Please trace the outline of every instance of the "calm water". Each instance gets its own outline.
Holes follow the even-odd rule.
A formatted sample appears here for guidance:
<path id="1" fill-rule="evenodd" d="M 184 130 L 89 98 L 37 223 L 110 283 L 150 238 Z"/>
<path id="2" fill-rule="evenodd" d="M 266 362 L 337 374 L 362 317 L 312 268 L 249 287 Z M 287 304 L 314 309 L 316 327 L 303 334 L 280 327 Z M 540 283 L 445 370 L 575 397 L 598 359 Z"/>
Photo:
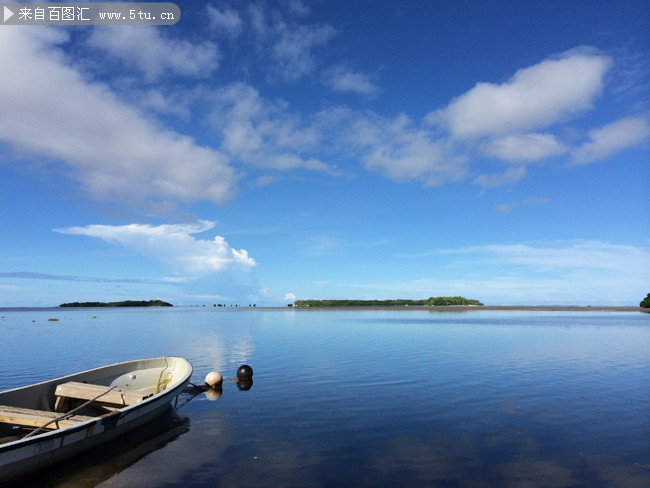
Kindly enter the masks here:
<path id="1" fill-rule="evenodd" d="M 650 487 L 650 315 L 630 312 L 406 311 L 319 311 L 175 308 L 171 309 L 116 309 L 33 311 L 0 311 L 0 390 L 109 363 L 143 357 L 179 354 L 194 363 L 193 382 L 199 384 L 211 369 L 233 378 L 240 363 L 250 364 L 255 371 L 252 389 L 241 392 L 234 383 L 226 382 L 220 399 L 211 402 L 205 395 L 179 397 L 177 416 L 169 415 L 162 423 L 40 477 L 37 486 L 169 487 L 174 486 L 282 486 L 587 487 Z"/>

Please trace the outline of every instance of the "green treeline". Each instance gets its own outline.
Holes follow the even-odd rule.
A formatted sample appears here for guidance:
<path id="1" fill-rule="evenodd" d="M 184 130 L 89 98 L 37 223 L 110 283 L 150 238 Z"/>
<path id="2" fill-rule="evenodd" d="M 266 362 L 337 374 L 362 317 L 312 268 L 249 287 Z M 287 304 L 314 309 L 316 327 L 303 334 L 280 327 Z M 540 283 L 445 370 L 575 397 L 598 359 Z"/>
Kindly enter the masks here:
<path id="1" fill-rule="evenodd" d="M 58 306 L 60 307 L 172 307 L 172 304 L 160 300 L 138 301 L 126 300 L 128 301 L 112 302 L 81 302 L 65 303 Z"/>
<path id="2" fill-rule="evenodd" d="M 640 307 L 646 308 L 650 308 L 650 293 L 648 293 L 646 297 L 640 303 Z"/>
<path id="3" fill-rule="evenodd" d="M 481 306 L 484 304 L 477 300 L 457 296 L 455 297 L 431 297 L 427 299 L 417 300 L 402 299 L 386 300 L 297 300 L 293 303 L 295 307 L 392 307 L 415 306 L 452 306 L 456 305 L 475 306 Z"/>

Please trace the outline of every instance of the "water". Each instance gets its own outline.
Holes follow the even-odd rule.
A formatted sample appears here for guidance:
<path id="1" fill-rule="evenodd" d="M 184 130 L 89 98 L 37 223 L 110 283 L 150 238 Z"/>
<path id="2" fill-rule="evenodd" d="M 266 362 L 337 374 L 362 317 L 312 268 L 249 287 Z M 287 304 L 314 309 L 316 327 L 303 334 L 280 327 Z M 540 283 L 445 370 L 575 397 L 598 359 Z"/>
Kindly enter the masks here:
<path id="1" fill-rule="evenodd" d="M 180 407 L 158 425 L 52 471 L 34 483 L 41 486 L 166 487 L 179 486 L 290 486 L 579 487 L 650 487 L 650 315 L 630 312 L 567 312 L 485 311 L 449 312 L 414 310 L 328 311 L 178 308 L 174 309 L 96 309 L 33 311 L 0 311 L 0 390 L 113 362 L 162 355 L 180 355 L 194 363 L 193 382 L 199 384 L 211 369 L 233 378 L 239 365 L 246 363 L 254 368 L 254 383 L 250 391 L 239 391 L 235 383 L 225 382 L 221 398 L 212 402 L 203 395 L 179 397 Z"/>

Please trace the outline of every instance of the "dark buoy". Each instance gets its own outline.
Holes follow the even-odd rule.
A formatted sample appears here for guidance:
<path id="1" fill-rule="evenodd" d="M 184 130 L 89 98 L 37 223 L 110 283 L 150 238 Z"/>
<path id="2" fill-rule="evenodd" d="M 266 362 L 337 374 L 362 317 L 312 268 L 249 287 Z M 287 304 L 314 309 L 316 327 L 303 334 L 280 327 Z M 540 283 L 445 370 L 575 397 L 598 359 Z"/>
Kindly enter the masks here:
<path id="1" fill-rule="evenodd" d="M 253 369 L 248 365 L 244 364 L 239 367 L 237 371 L 237 376 L 238 380 L 247 380 L 252 379 L 253 373 Z"/>
<path id="2" fill-rule="evenodd" d="M 243 391 L 247 391 L 251 389 L 253 385 L 253 381 L 251 377 L 250 379 L 241 379 L 237 381 L 237 384 L 238 390 Z"/>

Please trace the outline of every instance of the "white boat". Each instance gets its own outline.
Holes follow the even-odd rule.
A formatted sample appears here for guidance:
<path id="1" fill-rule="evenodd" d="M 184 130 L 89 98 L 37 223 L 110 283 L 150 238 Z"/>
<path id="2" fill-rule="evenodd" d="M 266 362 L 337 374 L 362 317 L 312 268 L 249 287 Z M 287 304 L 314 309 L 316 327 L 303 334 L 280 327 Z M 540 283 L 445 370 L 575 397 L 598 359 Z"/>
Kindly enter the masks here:
<path id="1" fill-rule="evenodd" d="M 119 363 L 94 369 L 27 386 L 0 392 L 0 482 L 22 476 L 41 468 L 78 454 L 102 443 L 109 441 L 154 419 L 166 411 L 172 399 L 181 393 L 189 382 L 192 372 L 192 364 L 182 357 L 160 357 Z"/>

